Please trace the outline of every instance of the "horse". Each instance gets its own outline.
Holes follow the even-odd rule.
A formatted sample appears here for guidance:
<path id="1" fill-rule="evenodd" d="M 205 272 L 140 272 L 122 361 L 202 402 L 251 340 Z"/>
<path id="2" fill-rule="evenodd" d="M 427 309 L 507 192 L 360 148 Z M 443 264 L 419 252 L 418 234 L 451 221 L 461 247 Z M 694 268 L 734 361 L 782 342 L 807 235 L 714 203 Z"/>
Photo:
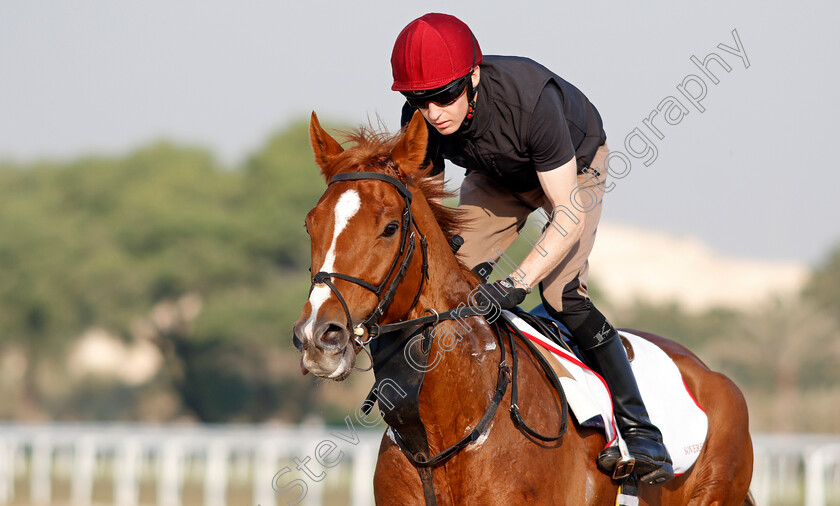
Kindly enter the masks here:
<path id="1" fill-rule="evenodd" d="M 304 220 L 310 238 L 313 277 L 310 294 L 293 329 L 293 343 L 301 354 L 301 371 L 341 382 L 355 369 L 357 355 L 371 353 L 377 381 L 368 403 L 378 400 L 389 427 L 382 436 L 373 482 L 377 505 L 545 504 L 615 505 L 620 483 L 597 469 L 596 456 L 606 443 L 604 432 L 567 422 L 565 399 L 535 351 L 500 335 L 501 328 L 475 307 L 473 293 L 480 280 L 455 257 L 452 238 L 465 226 L 457 210 L 441 204 L 445 193 L 440 178 L 429 177 L 425 163 L 428 129 L 419 111 L 401 132 L 392 136 L 364 127 L 350 134 L 347 150 L 323 129 L 313 111 L 309 131 L 315 158 L 328 187 Z M 662 485 L 637 484 L 638 503 L 652 505 L 753 505 L 749 491 L 753 459 L 746 404 L 742 393 L 729 378 L 708 368 L 696 355 L 674 341 L 643 331 L 632 331 L 659 346 L 676 362 L 687 387 L 708 415 L 708 436 L 695 464 L 687 472 Z M 560 434 L 552 438 L 539 433 Z"/>

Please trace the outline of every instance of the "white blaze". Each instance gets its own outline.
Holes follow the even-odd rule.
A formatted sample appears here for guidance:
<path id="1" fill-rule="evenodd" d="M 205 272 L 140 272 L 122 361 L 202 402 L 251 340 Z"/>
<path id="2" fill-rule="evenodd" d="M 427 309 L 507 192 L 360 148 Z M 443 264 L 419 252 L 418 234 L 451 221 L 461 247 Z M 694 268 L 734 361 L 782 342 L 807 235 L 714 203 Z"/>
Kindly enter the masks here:
<path id="1" fill-rule="evenodd" d="M 334 268 L 336 244 L 339 236 L 350 220 L 359 210 L 361 203 L 358 192 L 354 190 L 348 190 L 340 196 L 335 207 L 334 232 L 330 247 L 320 270 L 324 272 L 332 272 Z M 303 328 L 304 336 L 311 339 L 313 335 L 313 328 L 320 306 L 330 297 L 331 291 L 326 285 L 314 286 L 309 298 L 312 310 L 309 317 Z"/>

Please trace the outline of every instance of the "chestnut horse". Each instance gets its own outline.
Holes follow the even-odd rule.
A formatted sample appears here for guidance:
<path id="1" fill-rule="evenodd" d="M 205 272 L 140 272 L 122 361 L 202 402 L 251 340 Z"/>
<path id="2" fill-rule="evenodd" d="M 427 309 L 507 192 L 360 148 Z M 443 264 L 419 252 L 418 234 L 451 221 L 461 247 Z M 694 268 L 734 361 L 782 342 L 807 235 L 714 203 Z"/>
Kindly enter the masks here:
<path id="1" fill-rule="evenodd" d="M 357 356 L 369 342 L 377 375 L 376 395 L 389 427 L 382 439 L 374 479 L 375 499 L 381 505 L 499 505 L 615 505 L 619 483 L 596 468 L 596 456 L 605 444 L 604 433 L 572 423 L 565 430 L 564 398 L 531 350 L 513 337 L 502 338 L 486 316 L 472 309 L 470 294 L 480 280 L 455 258 L 449 243 L 459 226 L 458 211 L 442 206 L 443 189 L 439 179 L 427 177 L 424 167 L 428 128 L 418 112 L 400 135 L 387 137 L 362 128 L 350 138 L 353 145 L 346 150 L 321 127 L 313 112 L 309 131 L 314 154 L 329 187 L 304 220 L 311 239 L 313 286 L 294 331 L 294 344 L 302 354 L 301 371 L 342 382 L 353 371 Z M 632 331 L 660 346 L 677 364 L 689 389 L 708 415 L 708 437 L 694 467 L 662 486 L 638 485 L 640 504 L 752 505 L 748 490 L 752 472 L 752 450 L 745 399 L 731 380 L 711 370 L 683 346 L 657 335 Z M 533 437 L 507 410 L 511 405 L 535 432 L 563 435 L 554 439 Z M 518 352 L 518 370 L 510 370 Z M 519 399 L 511 399 L 516 381 Z M 450 331 L 429 333 L 446 326 Z"/>

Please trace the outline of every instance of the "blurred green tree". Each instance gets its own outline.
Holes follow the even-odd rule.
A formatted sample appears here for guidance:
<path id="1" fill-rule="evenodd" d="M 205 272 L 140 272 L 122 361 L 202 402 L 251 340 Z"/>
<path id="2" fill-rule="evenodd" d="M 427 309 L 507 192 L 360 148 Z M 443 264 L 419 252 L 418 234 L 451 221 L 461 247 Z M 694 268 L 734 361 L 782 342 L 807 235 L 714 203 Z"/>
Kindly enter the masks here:
<path id="1" fill-rule="evenodd" d="M 840 315 L 840 245 L 837 245 L 822 264 L 815 269 L 810 278 L 804 290 L 804 296 L 820 307 L 830 311 L 837 315 Z"/>
<path id="2" fill-rule="evenodd" d="M 5 273 L 0 278 L 0 349 L 22 348 L 27 361 L 22 399 L 30 416 L 53 416 L 55 406 L 67 413 L 67 403 L 55 397 L 67 388 L 50 389 L 44 382 L 44 368 L 59 365 L 69 347 L 87 328 L 100 327 L 131 341 L 138 321 L 144 321 L 155 308 L 194 293 L 201 301 L 201 311 L 179 332 L 159 332 L 171 344 L 167 349 L 183 370 L 181 376 L 169 375 L 184 404 L 197 418 L 215 421 L 273 416 L 284 400 L 268 393 L 298 369 L 279 371 L 266 361 L 280 350 L 291 352 L 289 333 L 309 289 L 309 241 L 302 227 L 303 217 L 326 187 L 311 155 L 306 124 L 301 122 L 275 135 L 239 169 L 225 169 L 204 149 L 160 143 L 145 147 L 122 158 L 87 157 L 68 163 L 46 161 L 30 164 L 3 163 L 0 168 L 0 256 Z"/>

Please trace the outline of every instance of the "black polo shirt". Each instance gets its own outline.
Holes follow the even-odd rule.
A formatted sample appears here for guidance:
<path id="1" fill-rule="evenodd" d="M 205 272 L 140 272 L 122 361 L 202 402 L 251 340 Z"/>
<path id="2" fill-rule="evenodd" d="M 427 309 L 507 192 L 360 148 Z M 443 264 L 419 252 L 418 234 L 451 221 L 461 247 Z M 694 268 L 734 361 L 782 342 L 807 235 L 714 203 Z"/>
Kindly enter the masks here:
<path id="1" fill-rule="evenodd" d="M 607 140 L 601 118 L 596 108 L 581 91 L 535 61 L 526 58 L 505 56 L 483 56 L 475 113 L 471 122 L 454 134 L 443 136 L 429 124 L 429 144 L 427 150 L 427 162 L 434 165 L 433 174 L 440 174 L 444 169 L 444 158 L 466 168 L 468 173 L 472 171 L 483 172 L 514 192 L 524 192 L 540 186 L 536 172 L 552 170 L 566 163 L 575 155 L 579 172 L 591 162 L 597 150 Z M 402 125 L 408 124 L 415 110 L 406 103 L 402 111 Z"/>

